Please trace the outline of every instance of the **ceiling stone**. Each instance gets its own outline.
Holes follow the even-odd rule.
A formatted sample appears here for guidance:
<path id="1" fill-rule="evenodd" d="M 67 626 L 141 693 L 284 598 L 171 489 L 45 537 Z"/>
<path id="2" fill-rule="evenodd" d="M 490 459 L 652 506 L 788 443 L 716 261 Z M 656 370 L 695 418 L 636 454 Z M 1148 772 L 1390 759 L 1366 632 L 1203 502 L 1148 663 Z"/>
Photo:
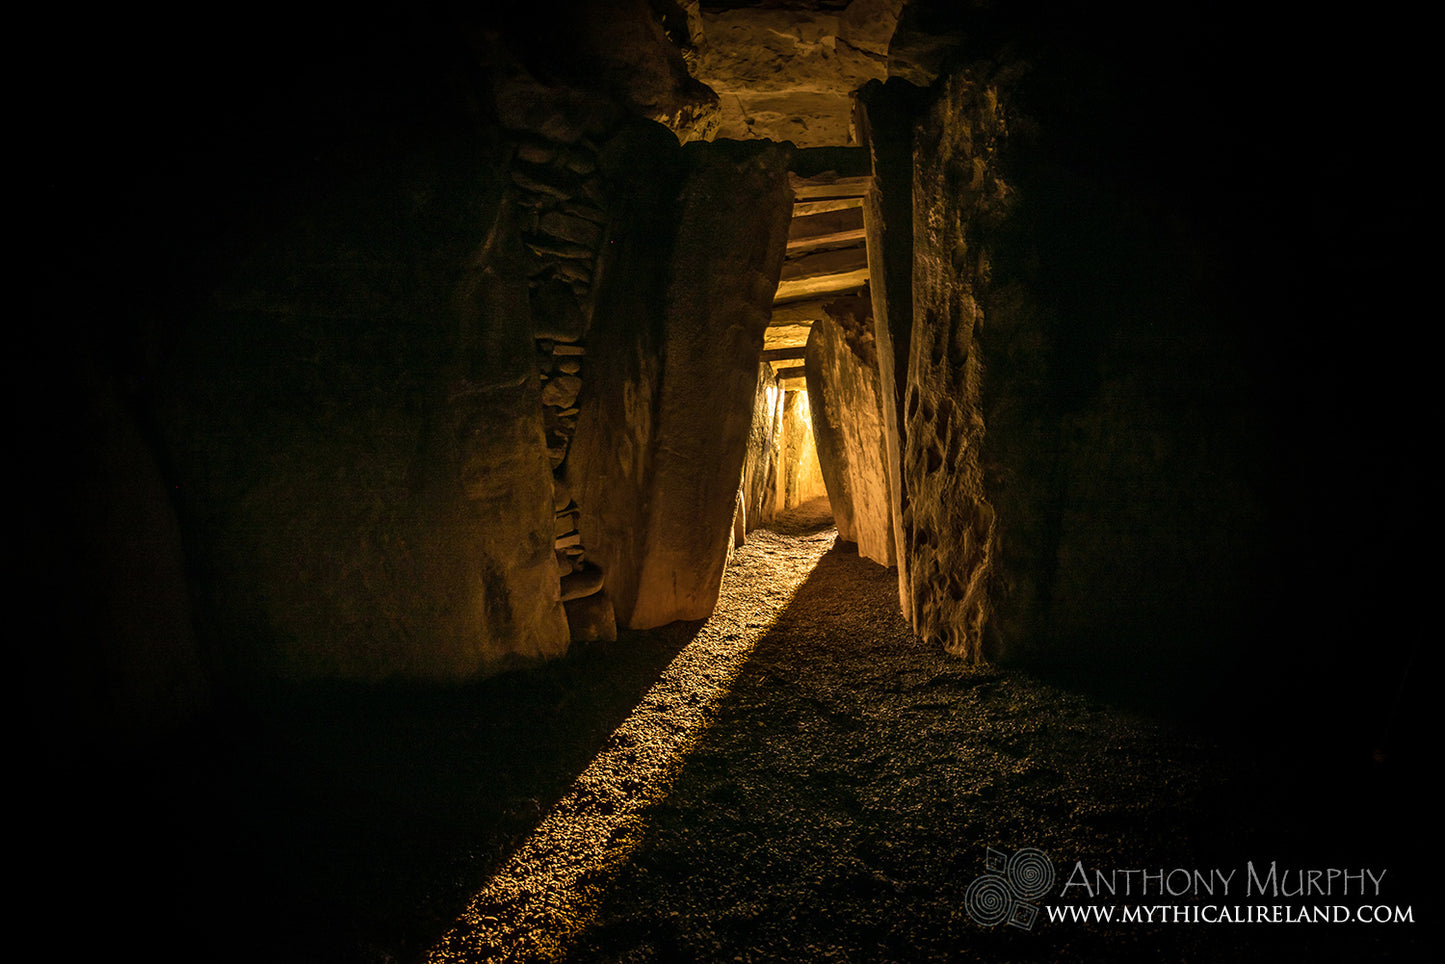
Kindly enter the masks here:
<path id="1" fill-rule="evenodd" d="M 913 83 L 929 79 L 919 62 L 936 56 L 935 37 L 917 28 L 919 0 L 583 0 L 499 0 L 498 9 L 474 35 L 500 90 L 507 123 L 520 122 L 523 131 L 544 123 L 576 137 L 578 122 L 531 116 L 555 109 L 546 101 L 611 97 L 626 111 L 667 125 L 680 140 L 759 139 L 790 142 L 800 149 L 854 147 L 859 143 L 853 124 L 855 93 L 865 84 L 899 75 Z"/>
<path id="2" fill-rule="evenodd" d="M 889 48 L 905 0 L 853 0 L 846 2 L 787 0 L 763 6 L 685 2 L 690 48 L 687 59 L 693 77 L 713 90 L 719 98 L 720 123 L 709 135 L 722 138 L 788 140 L 800 147 L 846 146 L 858 143 L 852 127 L 853 94 L 867 81 L 888 77 Z"/>

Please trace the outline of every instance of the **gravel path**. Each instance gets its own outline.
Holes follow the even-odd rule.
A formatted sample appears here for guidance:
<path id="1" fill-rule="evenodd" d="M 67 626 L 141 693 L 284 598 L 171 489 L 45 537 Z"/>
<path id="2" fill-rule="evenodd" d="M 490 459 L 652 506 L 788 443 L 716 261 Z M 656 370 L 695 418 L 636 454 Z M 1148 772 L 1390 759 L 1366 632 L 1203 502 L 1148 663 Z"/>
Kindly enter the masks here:
<path id="1" fill-rule="evenodd" d="M 134 809 L 99 813 L 75 852 L 116 873 L 86 878 L 107 900 L 88 915 L 105 947 L 144 941 L 153 959 L 408 964 L 415 962 L 637 962 L 1218 961 L 1427 961 L 1429 916 L 1439 908 L 1439 877 L 1421 861 L 1414 883 L 1400 860 L 1422 820 L 1393 808 L 1410 788 L 1369 802 L 1354 783 L 1301 787 L 1272 746 L 1257 752 L 1159 712 L 1130 712 L 1079 677 L 1049 682 L 1018 669 L 972 669 L 911 637 L 897 610 L 896 575 L 839 545 L 824 504 L 807 506 L 750 537 L 729 565 L 715 616 L 577 649 L 565 660 L 460 688 L 274 693 L 263 711 L 242 718 L 184 781 L 169 777 L 132 794 Z M 1075 868 L 1232 868 L 1277 859 L 1286 867 L 1390 866 L 1389 904 L 1414 904 L 1417 925 L 1155 925 L 1048 920 L 1048 906 L 1140 903 L 1063 891 Z M 1002 907 L 979 882 L 995 859 L 1030 849 L 1015 880 L 1045 886 L 1030 928 L 987 922 Z M 132 883 L 134 866 L 163 867 L 176 883 L 166 901 Z M 1394 825 L 1405 828 L 1382 858 L 1379 838 Z M 1242 905 L 1238 886 L 1216 904 Z"/>
<path id="2" fill-rule="evenodd" d="M 1034 922 L 1034 927 L 982 926 L 986 900 L 967 888 L 987 870 L 989 848 L 1007 854 L 1034 847 L 1052 861 L 1055 896 L 1076 861 L 1088 867 L 1169 869 L 1235 865 L 1257 830 L 1237 808 L 1237 777 L 1222 751 L 1167 724 L 1127 714 L 1016 672 L 970 668 L 911 637 L 896 608 L 896 575 L 838 546 L 825 506 L 812 505 L 751 536 L 727 571 L 720 606 L 548 818 L 431 953 L 434 961 L 560 960 L 570 962 L 774 961 L 907 962 L 968 960 L 1338 960 L 1385 959 L 1402 948 L 1397 931 L 1356 932 L 1342 944 L 1338 932 L 1260 934 L 1237 928 Z"/>

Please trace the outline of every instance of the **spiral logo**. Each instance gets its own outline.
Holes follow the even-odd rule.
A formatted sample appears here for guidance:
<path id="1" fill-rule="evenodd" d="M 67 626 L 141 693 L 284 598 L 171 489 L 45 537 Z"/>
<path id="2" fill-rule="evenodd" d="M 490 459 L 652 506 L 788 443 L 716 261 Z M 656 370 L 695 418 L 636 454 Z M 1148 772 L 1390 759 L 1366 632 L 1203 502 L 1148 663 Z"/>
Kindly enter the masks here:
<path id="1" fill-rule="evenodd" d="M 1007 880 L 1017 897 L 1024 900 L 1037 899 L 1047 893 L 1054 883 L 1054 870 L 1050 860 L 1042 851 L 1032 848 L 1023 848 L 1015 853 L 1007 862 Z"/>
<path id="2" fill-rule="evenodd" d="M 1015 897 L 1006 879 L 989 873 L 976 878 L 965 891 L 965 905 L 971 919 L 982 926 L 994 926 L 1006 920 L 1013 908 Z"/>
<path id="3" fill-rule="evenodd" d="M 1024 848 L 1010 855 L 988 848 L 986 864 L 988 872 L 975 879 L 967 888 L 964 898 L 965 908 L 970 918 L 979 925 L 990 927 L 1005 923 L 1027 930 L 1031 929 L 1038 913 L 1037 906 L 1029 902 L 1044 896 L 1052 887 L 1055 879 L 1053 866 L 1046 854 L 1034 848 Z"/>

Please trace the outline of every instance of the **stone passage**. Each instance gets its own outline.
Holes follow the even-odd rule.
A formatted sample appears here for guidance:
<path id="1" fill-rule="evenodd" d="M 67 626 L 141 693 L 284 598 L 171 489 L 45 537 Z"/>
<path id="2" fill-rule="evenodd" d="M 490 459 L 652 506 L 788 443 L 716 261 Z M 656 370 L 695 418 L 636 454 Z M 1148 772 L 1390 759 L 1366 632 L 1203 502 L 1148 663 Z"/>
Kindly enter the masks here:
<path id="1" fill-rule="evenodd" d="M 648 829 L 648 819 L 727 699 L 734 680 L 833 541 L 825 500 L 816 499 L 780 517 L 777 531 L 761 530 L 738 554 L 723 580 L 717 609 L 608 740 L 605 746 L 518 851 L 471 900 L 463 915 L 427 955 L 428 964 L 560 960 L 587 923 L 601 885 L 628 860 Z"/>

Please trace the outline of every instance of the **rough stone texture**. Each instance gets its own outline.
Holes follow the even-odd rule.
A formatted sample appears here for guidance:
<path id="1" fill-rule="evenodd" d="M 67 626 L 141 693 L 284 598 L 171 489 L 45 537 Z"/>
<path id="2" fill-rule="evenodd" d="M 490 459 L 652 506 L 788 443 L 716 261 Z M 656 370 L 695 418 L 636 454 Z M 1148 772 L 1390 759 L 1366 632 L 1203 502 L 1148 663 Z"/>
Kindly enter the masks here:
<path id="1" fill-rule="evenodd" d="M 520 245 L 500 197 L 488 198 L 494 219 L 491 237 L 462 233 L 481 252 L 466 273 L 458 246 L 442 249 L 456 258 L 449 281 L 458 293 L 449 313 L 434 303 L 397 301 L 385 291 L 393 274 L 415 269 L 367 247 L 373 239 L 453 230 L 441 208 L 423 209 L 405 227 L 389 223 L 383 183 L 365 185 L 375 195 L 369 204 L 355 197 L 317 214 L 300 235 L 274 239 L 239 271 L 215 313 L 194 323 L 173 356 L 164 420 L 185 503 L 202 530 L 212 603 L 233 637 L 228 651 L 244 671 L 295 678 L 473 677 L 523 659 L 556 656 L 567 648 L 566 624 L 557 594 L 551 482 Z M 423 322 L 409 327 L 386 322 L 397 312 Z"/>
<path id="2" fill-rule="evenodd" d="M 1047 165 L 1030 165 L 1016 182 L 1021 199 L 995 238 L 992 284 L 984 300 L 986 378 L 982 400 L 989 431 L 982 456 L 988 496 L 999 517 L 993 592 L 993 633 L 1002 651 L 1013 656 L 1095 660 L 1174 659 L 1175 647 L 1210 646 L 1258 618 L 1258 591 L 1270 527 L 1255 484 L 1262 455 L 1260 424 L 1249 417 L 1243 348 L 1235 335 L 1204 310 L 1205 295 L 1188 296 L 1199 283 L 1159 231 L 1104 188 Z M 1109 251 L 1108 272 L 1100 273 L 1097 251 Z"/>
<path id="3" fill-rule="evenodd" d="M 452 398 L 451 423 L 462 463 L 462 490 L 466 501 L 451 518 L 438 519 L 434 537 L 445 572 L 429 573 L 432 587 L 452 585 L 452 602 L 464 616 L 451 629 L 459 643 L 475 633 L 486 641 L 482 665 L 471 671 L 491 672 L 518 656 L 528 659 L 555 657 L 566 651 L 569 635 L 559 600 L 554 548 L 557 524 L 541 384 L 533 365 L 518 383 L 494 370 L 501 358 L 516 357 L 516 370 L 531 362 L 532 336 L 524 283 L 506 281 L 504 272 L 487 273 L 481 281 L 475 322 L 489 351 L 471 363 L 481 370 L 457 386 Z M 449 559 L 445 552 L 454 538 L 463 539 L 467 555 Z M 445 488 L 432 494 L 431 505 L 446 505 Z M 488 374 L 491 384 L 478 384 L 479 373 Z"/>
<path id="4" fill-rule="evenodd" d="M 891 494 L 890 509 L 901 612 L 910 620 L 912 603 L 907 552 L 896 551 L 905 544 L 902 509 L 908 500 L 901 463 L 905 392 L 913 316 L 912 284 L 913 250 L 913 166 L 912 131 L 921 92 L 906 83 L 892 80 L 883 84 L 869 83 L 859 91 L 857 116 L 861 135 L 869 152 L 873 182 L 862 210 L 867 241 L 879 377 L 879 388 L 885 434 L 886 464 Z"/>
<path id="5" fill-rule="evenodd" d="M 601 567 L 621 625 L 638 629 L 705 615 L 711 610 L 725 561 L 751 424 L 763 334 L 783 257 L 792 197 L 786 180 L 787 150 L 771 145 L 724 142 L 689 145 L 682 159 L 654 163 L 653 173 L 627 162 L 628 144 L 618 141 L 614 169 L 631 187 L 617 193 L 630 197 L 636 210 L 621 233 L 593 324 L 593 388 L 584 389 L 577 435 L 567 471 L 582 510 L 581 532 Z M 652 136 L 640 130 L 628 136 L 644 141 Z M 677 194 L 658 193 L 670 183 Z"/>
<path id="6" fill-rule="evenodd" d="M 891 494 L 886 465 L 887 456 L 871 310 L 868 299 L 848 299 L 831 306 L 831 316 L 814 323 L 808 343 L 806 361 L 808 393 L 816 452 L 841 539 L 857 544 L 859 554 L 888 567 L 894 564 Z"/>
<path id="7" fill-rule="evenodd" d="M 562 474 L 575 494 L 590 557 L 603 571 L 607 590 L 623 621 L 636 596 L 654 457 L 655 403 L 663 376 L 664 277 L 657 267 L 669 262 L 677 223 L 677 199 L 685 168 L 681 147 L 671 133 L 659 125 L 639 122 L 622 127 L 600 152 L 601 169 L 613 198 L 613 242 L 604 250 L 599 267 L 600 282 L 588 346 L 589 379 L 578 401 L 577 429 Z"/>
<path id="8" fill-rule="evenodd" d="M 1258 428 L 1240 416 L 1244 366 L 1237 336 L 1204 311 L 1197 280 L 1144 212 L 1097 180 L 1032 155 L 1029 137 L 1012 138 L 1005 118 L 1029 124 L 988 76 L 959 72 L 949 77 L 916 132 L 914 326 L 906 402 L 905 521 L 915 629 L 965 656 L 1131 659 L 1208 635 L 1254 594 L 1264 516 L 1244 465 L 1257 449 Z"/>
<path id="9" fill-rule="evenodd" d="M 572 642 L 612 642 L 617 640 L 617 627 L 614 609 L 605 592 L 596 592 L 589 595 L 565 601 L 564 606 Z"/>
<path id="10" fill-rule="evenodd" d="M 535 96 L 518 87 L 504 103 L 503 122 L 515 128 L 515 118 L 546 118 L 546 131 L 553 140 L 573 143 L 599 114 L 623 106 L 632 114 L 663 123 L 686 139 L 711 136 L 718 124 L 718 95 L 689 75 L 682 50 L 670 35 L 678 29 L 656 15 L 647 0 L 544 0 L 511 6 L 498 29 L 502 49 L 492 57 L 520 60 L 529 76 L 547 78 L 551 83 L 535 82 L 538 87 L 570 87 L 574 92 L 562 110 L 548 107 L 548 98 Z M 608 94 L 602 112 L 587 103 L 588 95 Z"/>
<path id="11" fill-rule="evenodd" d="M 996 515 L 985 490 L 980 451 L 985 427 L 981 406 L 983 360 L 978 338 L 983 315 L 977 297 L 988 282 L 988 259 L 978 236 L 978 221 L 991 211 L 999 214 L 1007 192 L 997 170 L 994 148 L 1005 129 L 995 90 L 955 74 L 919 130 L 915 146 L 913 320 L 904 415 L 906 440 L 902 454 L 905 495 L 902 518 L 908 569 L 912 623 L 919 636 L 971 660 L 983 657 L 983 633 L 989 612 Z"/>
<path id="12" fill-rule="evenodd" d="M 211 672 L 221 680 L 469 678 L 566 651 L 567 627 L 558 594 L 550 468 L 527 284 L 531 256 L 522 242 L 526 212 L 515 208 L 508 147 L 499 130 L 478 128 L 471 106 L 445 93 L 456 50 L 422 33 L 368 36 L 359 28 L 345 43 L 325 43 L 292 92 L 245 91 L 246 123 L 203 118 L 180 175 L 143 174 L 134 201 L 152 226 L 129 242 L 148 254 L 129 270 L 166 295 L 98 339 L 122 357 L 180 522 L 190 586 Z"/>
<path id="13" fill-rule="evenodd" d="M 712 9 L 706 4 L 692 20 L 692 41 L 697 49 L 695 75 L 719 94 L 721 118 L 717 136 L 763 138 L 791 141 L 800 147 L 856 144 L 851 127 L 853 93 L 867 81 L 886 78 L 888 48 L 903 4 L 901 0 L 853 0 L 845 5 L 789 5 L 757 9 Z"/>
<path id="14" fill-rule="evenodd" d="M 602 571 L 595 566 L 583 563 L 568 574 L 561 577 L 561 598 L 564 603 L 595 594 L 602 589 L 603 581 Z"/>

